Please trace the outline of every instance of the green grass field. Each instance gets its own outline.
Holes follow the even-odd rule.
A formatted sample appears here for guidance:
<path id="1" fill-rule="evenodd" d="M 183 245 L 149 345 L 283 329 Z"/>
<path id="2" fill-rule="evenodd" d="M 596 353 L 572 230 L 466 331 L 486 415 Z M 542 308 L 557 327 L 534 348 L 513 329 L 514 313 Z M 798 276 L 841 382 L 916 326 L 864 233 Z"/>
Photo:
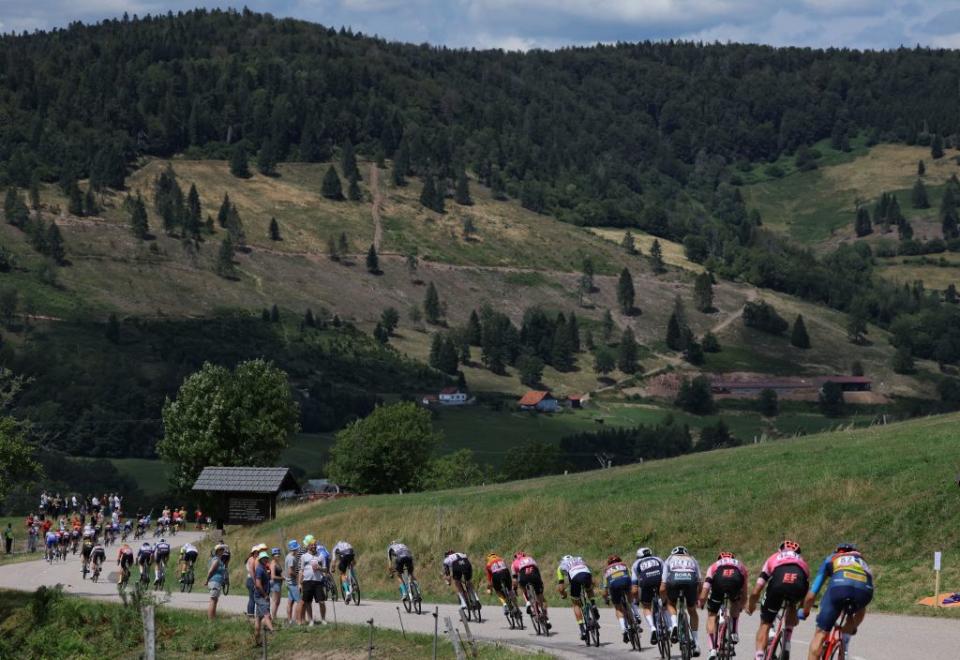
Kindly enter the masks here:
<path id="1" fill-rule="evenodd" d="M 136 608 L 66 596 L 51 589 L 42 593 L 27 594 L 0 590 L 0 657 L 27 660 L 53 658 L 90 659 L 139 657 L 143 650 L 143 626 Z M 227 659 L 260 657 L 259 647 L 255 646 L 250 622 L 239 616 L 222 616 L 213 622 L 207 621 L 205 612 L 181 611 L 162 606 L 157 608 L 156 621 L 157 657 L 183 659 L 202 656 Z M 341 624 L 312 629 L 280 628 L 269 639 L 269 658 L 314 658 L 319 651 L 326 658 L 349 658 L 366 657 L 369 640 L 369 627 Z M 428 635 L 397 632 L 378 627 L 373 631 L 377 657 L 405 660 L 417 660 L 431 655 L 433 639 Z M 517 658 L 548 657 L 480 644 L 478 657 L 488 660 L 509 660 Z M 442 637 L 438 647 L 438 657 L 450 660 L 456 657 L 453 646 Z"/>
<path id="2" fill-rule="evenodd" d="M 738 552 L 754 570 L 786 534 L 801 542 L 810 561 L 818 561 L 841 538 L 858 543 L 876 572 L 876 610 L 931 614 L 914 604 L 933 584 L 929 566 L 933 550 L 944 550 L 944 589 L 960 589 L 960 556 L 955 551 L 960 543 L 960 496 L 954 478 L 960 468 L 960 447 L 954 434 L 960 415 L 949 415 L 860 430 L 825 434 L 651 462 L 642 465 L 473 488 L 399 496 L 368 496 L 294 507 L 283 512 L 275 522 L 231 532 L 231 543 L 243 548 L 262 538 L 299 537 L 311 532 L 328 544 L 345 537 L 359 549 L 359 575 L 370 595 L 392 596 L 393 588 L 383 573 L 383 549 L 393 537 L 405 539 L 426 569 L 419 573 L 429 598 L 445 594 L 435 570 L 445 549 L 453 547 L 479 557 L 493 549 L 505 554 L 523 548 L 550 567 L 565 552 L 581 553 L 596 567 L 610 551 L 629 555 L 641 543 L 662 552 L 681 542 L 704 561 L 723 548 Z"/>

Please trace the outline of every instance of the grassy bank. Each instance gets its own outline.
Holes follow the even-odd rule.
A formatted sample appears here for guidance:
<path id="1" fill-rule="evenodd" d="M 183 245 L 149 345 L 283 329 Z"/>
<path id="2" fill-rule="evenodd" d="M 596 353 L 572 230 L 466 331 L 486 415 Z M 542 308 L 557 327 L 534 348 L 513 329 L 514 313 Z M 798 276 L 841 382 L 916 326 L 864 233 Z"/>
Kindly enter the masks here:
<path id="1" fill-rule="evenodd" d="M 138 612 L 134 608 L 64 596 L 53 589 L 31 594 L 0 590 L 0 657 L 26 660 L 55 657 L 76 659 L 87 658 L 136 658 L 143 648 L 142 626 Z M 156 616 L 158 658 L 190 658 L 199 654 L 211 658 L 260 658 L 260 648 L 254 646 L 250 623 L 240 617 L 224 617 L 209 623 L 204 614 L 159 607 Z M 331 657 L 365 657 L 369 639 L 369 628 L 362 626 L 341 624 L 336 630 L 332 626 L 310 629 L 280 629 L 269 640 L 269 657 L 276 658 Z M 377 657 L 401 660 L 412 660 L 430 656 L 433 639 L 428 635 L 407 634 L 405 638 L 398 632 L 377 628 L 373 636 Z M 534 656 L 481 644 L 479 657 L 488 660 L 509 660 Z M 438 650 L 438 657 L 451 659 L 456 656 L 450 643 L 442 640 Z"/>
<path id="2" fill-rule="evenodd" d="M 739 552 L 754 570 L 785 534 L 801 541 L 811 561 L 817 561 L 841 538 L 859 542 L 877 575 L 877 609 L 930 614 L 912 604 L 928 590 L 930 558 L 934 550 L 945 550 L 944 588 L 960 587 L 960 557 L 949 551 L 960 543 L 960 531 L 954 523 L 960 516 L 960 497 L 953 479 L 960 467 L 960 446 L 954 435 L 959 414 L 853 431 L 837 432 L 601 471 L 466 489 L 398 496 L 373 496 L 291 508 L 270 524 L 231 533 L 229 542 L 240 549 L 259 540 L 298 537 L 311 532 L 328 544 L 345 537 L 359 549 L 359 575 L 367 594 L 393 597 L 393 587 L 385 576 L 384 548 L 392 538 L 403 538 L 419 557 L 421 581 L 429 598 L 447 597 L 437 569 L 444 549 L 457 548 L 479 558 L 492 549 L 506 554 L 522 547 L 550 565 L 564 552 L 582 553 L 597 569 L 602 558 L 612 551 L 631 555 L 640 543 L 662 552 L 681 542 L 705 562 L 722 548 Z"/>

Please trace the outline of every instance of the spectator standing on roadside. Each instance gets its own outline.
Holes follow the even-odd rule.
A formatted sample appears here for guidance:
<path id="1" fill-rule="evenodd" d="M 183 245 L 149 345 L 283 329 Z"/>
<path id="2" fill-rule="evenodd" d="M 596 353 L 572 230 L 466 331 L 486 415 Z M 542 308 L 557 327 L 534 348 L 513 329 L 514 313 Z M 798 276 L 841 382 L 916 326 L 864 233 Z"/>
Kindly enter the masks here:
<path id="1" fill-rule="evenodd" d="M 208 618 L 212 620 L 216 618 L 218 600 L 222 591 L 222 586 L 225 580 L 226 572 L 226 565 L 222 560 L 224 549 L 223 544 L 218 544 L 215 548 L 213 557 L 211 560 L 205 583 L 209 588 L 210 601 L 208 607 Z"/>
<path id="2" fill-rule="evenodd" d="M 285 559 L 284 565 L 288 596 L 287 613 L 287 621 L 297 625 L 301 622 L 300 610 L 302 603 L 300 588 L 298 577 L 299 575 L 300 557 L 302 553 L 300 544 L 295 540 L 290 540 L 287 546 L 289 551 Z"/>
<path id="3" fill-rule="evenodd" d="M 300 588 L 302 599 L 300 614 L 301 623 L 311 626 L 315 625 L 312 607 L 314 601 L 320 602 L 321 579 L 316 554 L 316 543 L 312 535 L 307 535 L 303 541 L 306 548 L 300 559 Z"/>
<path id="4" fill-rule="evenodd" d="M 274 632 L 270 610 L 270 599 L 272 579 L 271 556 L 265 551 L 260 551 L 256 558 L 254 590 L 255 606 L 255 622 L 254 627 L 256 644 L 260 645 L 260 635 L 268 632 Z M 266 626 L 266 631 L 261 629 Z"/>
<path id="5" fill-rule="evenodd" d="M 256 571 L 259 553 L 265 551 L 268 547 L 264 544 L 258 544 L 252 547 L 245 564 L 246 578 L 246 586 L 248 593 L 248 601 L 246 611 L 247 617 L 255 617 L 255 599 L 254 595 L 255 587 Z"/>
<path id="6" fill-rule="evenodd" d="M 271 556 L 270 569 L 271 573 L 270 590 L 271 612 L 271 621 L 276 620 L 281 598 L 282 587 L 284 582 L 284 567 L 280 548 L 276 547 L 271 549 Z"/>
<path id="7" fill-rule="evenodd" d="M 12 524 L 9 522 L 4 532 L 4 536 L 5 550 L 8 555 L 12 553 L 12 548 L 14 536 L 13 535 Z"/>

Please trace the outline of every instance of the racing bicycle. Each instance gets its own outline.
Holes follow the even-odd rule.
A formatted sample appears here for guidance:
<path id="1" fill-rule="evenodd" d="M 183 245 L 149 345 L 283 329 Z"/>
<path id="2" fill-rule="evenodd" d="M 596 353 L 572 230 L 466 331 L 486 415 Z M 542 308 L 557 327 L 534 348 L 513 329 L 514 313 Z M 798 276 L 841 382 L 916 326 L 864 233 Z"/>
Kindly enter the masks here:
<path id="1" fill-rule="evenodd" d="M 525 595 L 528 605 L 528 613 L 530 617 L 535 631 L 537 635 L 542 635 L 549 636 L 549 632 L 550 626 L 547 615 L 542 606 L 537 596 L 533 585 L 528 583 L 524 586 L 525 591 Z"/>
<path id="2" fill-rule="evenodd" d="M 402 592 L 402 601 L 405 609 L 409 614 L 413 611 L 420 615 L 422 611 L 422 597 L 419 585 L 416 580 L 409 573 L 406 567 L 404 567 L 401 578 L 406 588 Z"/>
<path id="3" fill-rule="evenodd" d="M 471 580 L 466 581 L 462 580 L 457 580 L 460 591 L 463 595 L 463 599 L 466 603 L 466 607 L 460 607 L 465 613 L 467 621 L 475 620 L 478 624 L 482 621 L 481 612 L 482 607 Z"/>
<path id="4" fill-rule="evenodd" d="M 658 649 L 662 660 L 669 660 L 671 653 L 670 627 L 667 616 L 668 616 L 667 610 L 662 601 L 659 595 L 655 594 L 652 600 L 651 608 L 656 632 Z"/>
<path id="5" fill-rule="evenodd" d="M 187 593 L 192 592 L 195 579 L 194 566 L 194 561 L 186 561 L 186 567 L 181 574 L 179 582 L 181 592 Z"/>
<path id="6" fill-rule="evenodd" d="M 594 607 L 590 602 L 586 589 L 581 589 L 577 599 L 582 614 L 585 638 L 584 640 L 587 646 L 593 645 L 599 647 L 599 622 L 594 613 Z"/>
<path id="7" fill-rule="evenodd" d="M 821 660 L 846 660 L 848 651 L 849 635 L 843 631 L 849 620 L 857 612 L 857 606 L 855 602 L 851 600 L 846 600 L 841 604 L 842 612 L 841 616 L 833 628 L 824 644 L 818 657 Z"/>
<path id="8" fill-rule="evenodd" d="M 694 641 L 689 616 L 685 595 L 682 590 L 678 595 L 676 607 L 678 622 L 678 645 L 680 649 L 682 660 L 690 660 L 693 656 Z"/>
<path id="9" fill-rule="evenodd" d="M 733 625 L 729 615 L 731 608 L 729 596 L 725 596 L 722 606 L 718 613 L 715 646 L 717 653 L 717 660 L 732 660 L 735 654 L 733 636 Z"/>
<path id="10" fill-rule="evenodd" d="M 339 583 L 341 594 L 345 604 L 349 604 L 351 599 L 355 605 L 360 605 L 360 589 L 354 566 L 351 564 L 348 568 L 346 575 L 347 579 Z"/>
<path id="11" fill-rule="evenodd" d="M 622 602 L 628 637 L 632 648 L 638 652 L 642 651 L 641 640 L 641 627 L 632 604 L 628 596 L 624 596 Z"/>

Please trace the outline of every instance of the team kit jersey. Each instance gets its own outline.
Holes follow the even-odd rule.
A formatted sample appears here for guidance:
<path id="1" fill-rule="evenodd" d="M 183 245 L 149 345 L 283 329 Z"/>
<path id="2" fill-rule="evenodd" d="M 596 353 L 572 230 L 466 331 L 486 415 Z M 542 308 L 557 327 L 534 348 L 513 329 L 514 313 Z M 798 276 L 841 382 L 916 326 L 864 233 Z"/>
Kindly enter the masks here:
<path id="1" fill-rule="evenodd" d="M 603 575 L 603 582 L 606 589 L 608 590 L 611 600 L 614 604 L 621 605 L 625 603 L 625 599 L 631 588 L 632 584 L 630 569 L 623 561 L 610 564 L 605 568 Z"/>
<path id="2" fill-rule="evenodd" d="M 872 572 L 860 553 L 855 551 L 837 553 L 827 556 L 821 564 L 810 590 L 816 595 L 826 582 L 827 589 L 821 601 L 816 623 L 819 629 L 829 631 L 835 624 L 840 615 L 845 602 L 852 602 L 857 610 L 865 608 L 872 600 L 874 588 Z"/>
<path id="3" fill-rule="evenodd" d="M 700 568 L 697 560 L 690 555 L 670 555 L 664 562 L 663 581 L 666 585 L 667 599 L 671 604 L 675 604 L 679 599 L 680 595 L 684 597 L 687 607 L 691 607 L 695 605 L 700 578 Z"/>
<path id="4" fill-rule="evenodd" d="M 767 585 L 760 607 L 761 621 L 769 624 L 774 622 L 779 611 L 785 603 L 798 604 L 806 595 L 809 582 L 809 568 L 803 557 L 797 552 L 790 550 L 782 550 L 772 554 L 763 564 L 757 582 L 759 586 Z"/>
<path id="5" fill-rule="evenodd" d="M 746 566 L 737 558 L 721 558 L 714 562 L 708 569 L 703 581 L 710 586 L 710 592 L 707 603 L 708 611 L 712 613 L 718 612 L 726 596 L 733 601 L 739 600 L 748 581 L 748 572 Z"/>

